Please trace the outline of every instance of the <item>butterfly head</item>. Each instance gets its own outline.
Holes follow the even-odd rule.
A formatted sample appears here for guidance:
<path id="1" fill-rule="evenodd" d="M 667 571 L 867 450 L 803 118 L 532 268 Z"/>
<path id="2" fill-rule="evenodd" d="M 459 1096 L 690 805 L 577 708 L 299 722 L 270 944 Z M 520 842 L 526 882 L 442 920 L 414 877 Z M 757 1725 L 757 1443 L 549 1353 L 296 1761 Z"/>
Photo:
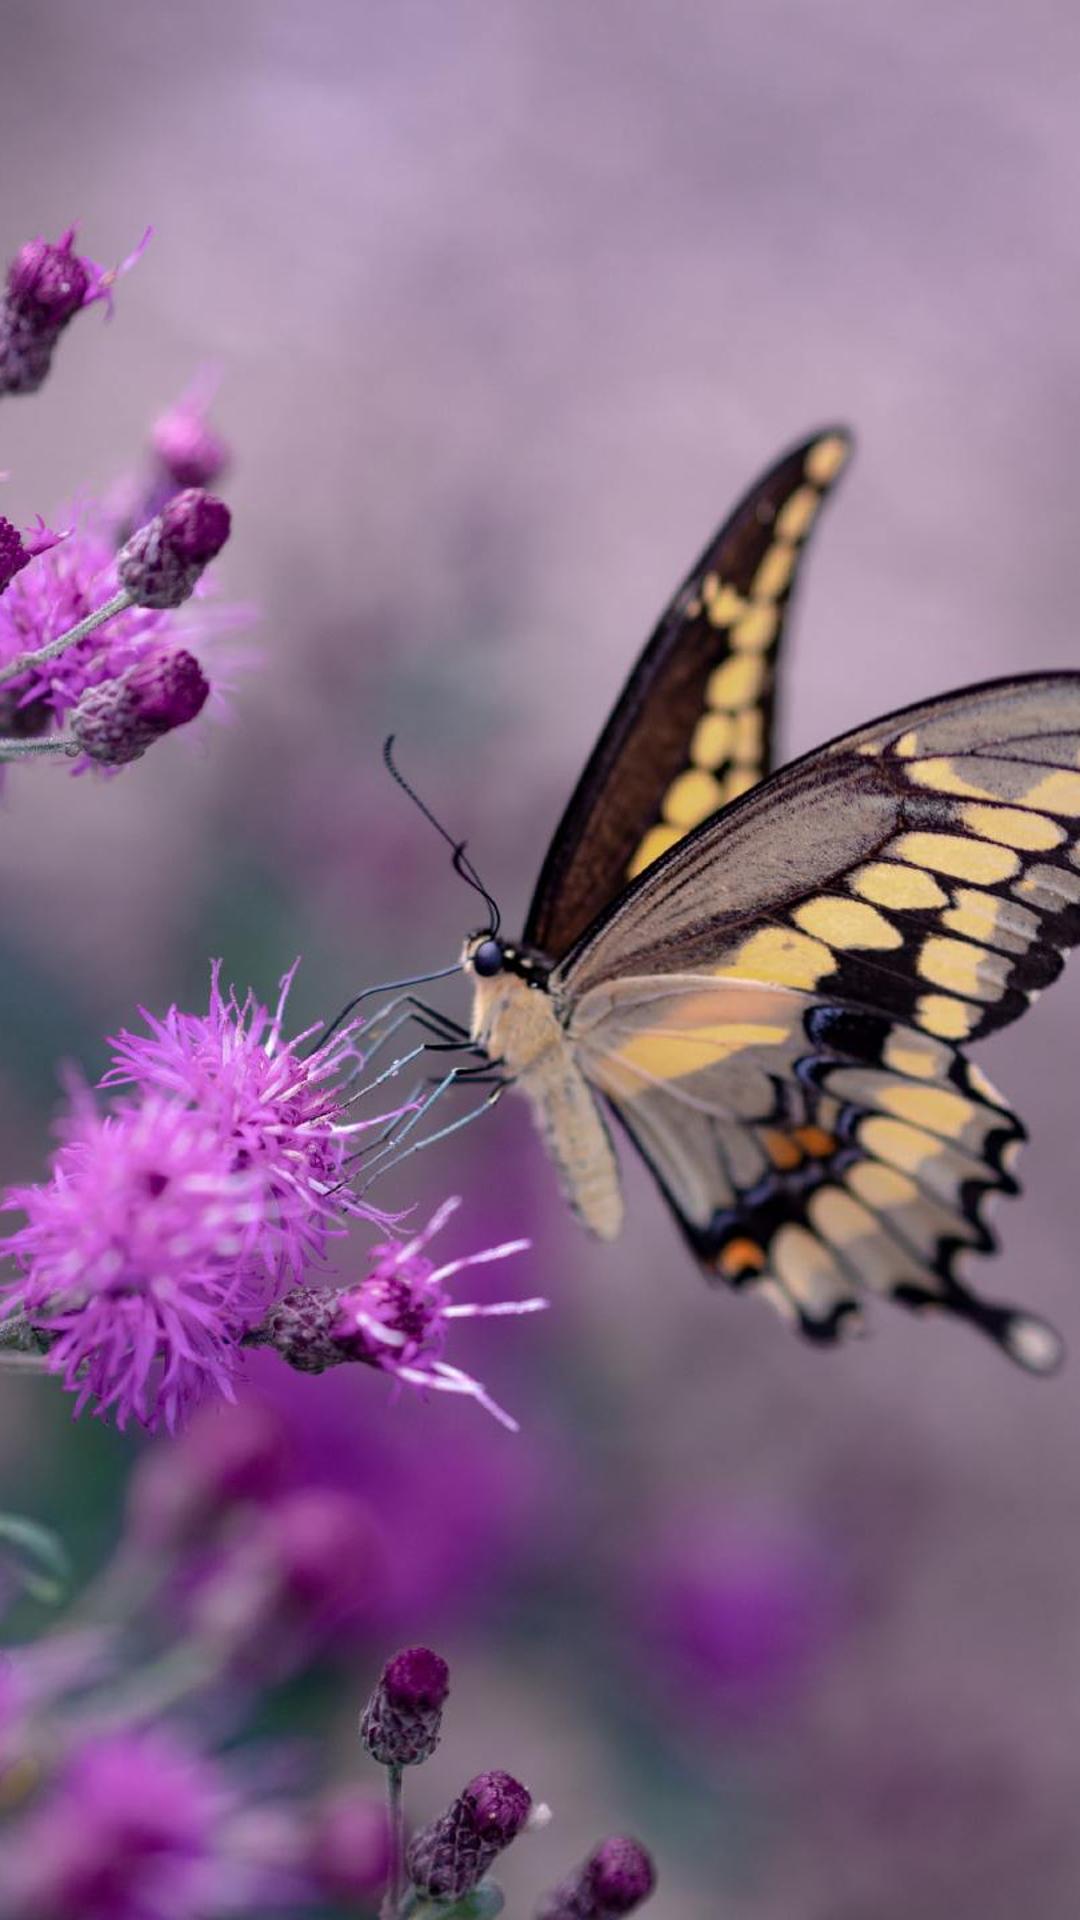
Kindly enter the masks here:
<path id="1" fill-rule="evenodd" d="M 530 948 L 504 940 L 486 928 L 471 934 L 466 941 L 462 957 L 462 964 L 465 970 L 485 981 L 501 975 L 512 975 L 531 986 L 544 987 L 550 970 L 550 963 L 545 956 Z"/>

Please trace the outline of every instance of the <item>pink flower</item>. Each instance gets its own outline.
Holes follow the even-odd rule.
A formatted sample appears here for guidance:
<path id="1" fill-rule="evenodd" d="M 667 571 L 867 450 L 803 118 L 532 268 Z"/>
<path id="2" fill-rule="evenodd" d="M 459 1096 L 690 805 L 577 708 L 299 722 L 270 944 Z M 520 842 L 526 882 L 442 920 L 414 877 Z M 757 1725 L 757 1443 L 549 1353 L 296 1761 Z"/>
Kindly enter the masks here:
<path id="1" fill-rule="evenodd" d="M 208 1014 L 187 1014 L 173 1006 L 162 1020 L 140 1008 L 148 1034 L 122 1033 L 113 1040 L 114 1064 L 101 1083 L 104 1087 L 133 1086 L 141 1094 L 161 1093 L 200 1114 L 230 1146 L 235 1168 L 257 1181 L 262 1203 L 260 1253 L 268 1272 L 282 1282 L 299 1277 L 306 1261 L 323 1259 L 329 1237 L 343 1232 L 347 1216 L 386 1223 L 388 1216 L 357 1199 L 348 1188 L 346 1162 L 355 1137 L 390 1116 L 349 1120 L 341 1083 L 361 1065 L 357 1021 L 346 1023 L 326 1046 L 311 1045 L 315 1027 L 286 1040 L 282 1027 L 295 967 L 284 976 L 276 1009 L 272 1012 L 250 993 L 240 1002 L 233 988 L 222 992 L 219 963 L 213 965 Z"/>
<path id="2" fill-rule="evenodd" d="M 46 1364 L 76 1396 L 76 1414 L 89 1403 L 100 1416 L 113 1409 L 121 1428 L 133 1417 L 148 1428 L 163 1423 L 171 1429 L 209 1389 L 231 1397 L 240 1336 L 264 1315 L 272 1292 L 260 1245 L 264 1201 L 257 1173 L 236 1168 L 234 1151 L 210 1118 L 158 1095 L 103 1117 L 85 1092 L 78 1092 L 66 1140 L 55 1155 L 48 1185 L 12 1190 L 4 1206 L 24 1210 L 27 1222 L 0 1245 L 22 1268 L 21 1276 L 0 1289 L 0 1298 L 9 1312 L 19 1312 L 51 1338 Z"/>

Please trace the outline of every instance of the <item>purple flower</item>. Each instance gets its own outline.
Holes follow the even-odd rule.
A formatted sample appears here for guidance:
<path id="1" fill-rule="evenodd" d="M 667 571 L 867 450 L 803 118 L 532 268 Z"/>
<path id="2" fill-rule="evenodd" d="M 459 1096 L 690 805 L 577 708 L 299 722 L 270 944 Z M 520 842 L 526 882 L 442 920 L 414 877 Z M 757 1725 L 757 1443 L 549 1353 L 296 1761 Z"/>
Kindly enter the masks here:
<path id="1" fill-rule="evenodd" d="M 237 1168 L 233 1147 L 208 1117 L 157 1094 L 103 1117 L 80 1091 L 48 1185 L 9 1191 L 3 1205 L 24 1211 L 27 1223 L 0 1244 L 22 1269 L 21 1276 L 0 1288 L 0 1301 L 51 1338 L 45 1365 L 76 1395 L 76 1414 L 89 1403 L 100 1416 L 113 1408 L 121 1428 L 133 1417 L 149 1428 L 164 1422 L 169 1429 L 210 1389 L 231 1397 L 240 1336 L 265 1314 L 271 1291 L 259 1244 L 265 1220 L 262 1187 L 257 1171 Z"/>
<path id="2" fill-rule="evenodd" d="M 329 1236 L 343 1232 L 346 1216 L 384 1222 L 388 1217 L 355 1197 L 348 1188 L 346 1163 L 354 1138 L 369 1127 L 385 1125 L 387 1116 L 350 1121 L 342 1083 L 361 1065 L 357 1020 L 346 1023 L 325 1046 L 311 1045 L 316 1027 L 285 1039 L 283 1024 L 295 966 L 282 978 L 277 1008 L 272 1012 L 250 993 L 240 1002 L 233 988 L 222 992 L 220 963 L 213 964 L 208 1014 L 188 1014 L 173 1006 L 162 1020 L 140 1008 L 148 1033 L 123 1032 L 113 1040 L 113 1065 L 102 1081 L 102 1087 L 133 1086 L 141 1095 L 161 1094 L 198 1114 L 228 1146 L 234 1171 L 254 1181 L 261 1198 L 260 1253 L 267 1271 L 280 1283 L 299 1277 L 306 1261 L 324 1258 Z"/>
<path id="3" fill-rule="evenodd" d="M 35 558 L 59 544 L 67 535 L 52 532 L 39 517 L 37 525 L 22 536 L 6 517 L 0 516 L 0 594 L 4 591 L 15 577 Z"/>
<path id="4" fill-rule="evenodd" d="M 119 586 L 115 554 L 104 523 L 86 516 L 65 539 L 50 535 L 46 545 L 38 534 L 33 566 L 22 566 L 0 597 L 0 667 L 55 641 L 116 595 Z M 3 703 L 14 711 L 44 706 L 47 726 L 64 717 L 88 691 L 142 663 L 148 657 L 160 659 L 164 649 L 198 633 L 189 618 L 183 625 L 167 611 L 130 607 L 50 661 L 32 669 L 2 689 Z"/>
<path id="5" fill-rule="evenodd" d="M 246 1910 L 275 1902 L 275 1875 L 244 1855 L 239 1795 L 218 1764 L 185 1744 L 174 1732 L 160 1727 L 98 1735 L 77 1749 L 6 1841 L 0 1876 L 5 1912 L 26 1920 L 201 1920 L 225 1908 Z"/>
<path id="6" fill-rule="evenodd" d="M 443 1708 L 449 1693 L 449 1670 L 444 1659 L 426 1647 L 410 1647 L 397 1654 L 385 1666 L 382 1675 L 360 1718 L 360 1738 L 370 1755 L 383 1766 L 416 1765 L 430 1757 L 438 1745 Z"/>
<path id="7" fill-rule="evenodd" d="M 75 252 L 75 228 L 70 228 L 55 244 L 39 236 L 24 246 L 9 267 L 4 300 L 0 309 L 0 395 L 36 392 L 47 376 L 58 339 L 79 310 L 101 300 L 111 301 L 111 289 L 117 278 L 136 263 L 150 237 L 149 229 L 137 249 L 115 269 L 105 269 L 91 259 Z"/>
<path id="8" fill-rule="evenodd" d="M 228 538 L 232 521 L 225 504 L 200 488 L 189 488 L 171 498 L 156 517 L 131 535 L 116 558 L 119 581 L 136 605 L 157 609 L 173 609 L 189 598 L 206 566 L 218 555 Z"/>
<path id="9" fill-rule="evenodd" d="M 98 765 L 118 767 L 143 756 L 148 746 L 174 728 L 189 723 L 202 709 L 211 690 L 199 664 L 187 651 L 172 647 L 160 647 L 122 675 L 86 691 L 72 713 L 71 732 L 84 754 Z"/>
<path id="10" fill-rule="evenodd" d="M 247 1401 L 234 1407 L 208 1406 L 194 1419 L 186 1432 L 165 1448 L 149 1448 L 136 1462 L 128 1492 L 128 1528 L 136 1549 L 156 1555 L 181 1553 L 198 1541 L 205 1547 L 241 1504 L 266 1502 L 282 1490 L 288 1442 L 284 1428 L 267 1410 Z"/>
<path id="11" fill-rule="evenodd" d="M 423 1251 L 461 1202 L 453 1197 L 444 1203 L 424 1229 L 404 1244 L 389 1242 L 373 1248 L 370 1268 L 362 1281 L 339 1292 L 330 1336 L 345 1358 L 369 1364 L 408 1385 L 470 1395 L 512 1431 L 517 1423 L 493 1401 L 477 1380 L 441 1359 L 448 1323 L 458 1318 L 523 1314 L 544 1309 L 548 1301 L 538 1298 L 481 1305 L 451 1303 L 444 1283 L 466 1268 L 497 1260 L 527 1249 L 529 1241 L 515 1240 L 436 1266 Z"/>
<path id="12" fill-rule="evenodd" d="M 637 1909 L 654 1891 L 656 1882 L 655 1870 L 650 1855 L 640 1843 L 630 1837 L 614 1836 L 601 1843 L 585 1863 L 542 1902 L 536 1920 L 617 1920 Z"/>
<path id="13" fill-rule="evenodd" d="M 220 479 L 229 466 L 229 448 L 209 423 L 205 382 L 195 387 L 158 418 L 151 431 L 151 447 L 165 483 L 172 482 L 172 488 L 207 487 Z"/>
<path id="14" fill-rule="evenodd" d="M 390 1866 L 390 1839 L 386 1811 L 380 1802 L 358 1788 L 345 1787 L 326 1797 L 313 1812 L 305 1852 L 305 1868 L 318 1889 L 336 1902 L 352 1906 L 372 1902 L 386 1884 Z"/>
<path id="15" fill-rule="evenodd" d="M 527 1821 L 533 1803 L 527 1789 L 507 1773 L 495 1770 L 474 1777 L 443 1816 L 415 1836 L 408 1849 L 407 1862 L 410 1881 L 418 1893 L 430 1899 L 456 1900 L 473 1891 L 501 1853 L 510 1845 Z"/>

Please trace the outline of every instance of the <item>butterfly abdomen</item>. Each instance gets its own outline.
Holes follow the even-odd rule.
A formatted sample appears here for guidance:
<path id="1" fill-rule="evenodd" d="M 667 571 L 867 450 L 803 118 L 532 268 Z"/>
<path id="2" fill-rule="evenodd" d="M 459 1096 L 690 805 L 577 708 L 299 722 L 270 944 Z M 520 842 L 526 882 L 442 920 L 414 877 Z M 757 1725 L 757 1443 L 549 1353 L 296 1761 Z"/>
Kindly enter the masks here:
<path id="1" fill-rule="evenodd" d="M 550 994 L 510 973 L 502 973 L 490 980 L 474 975 L 473 1038 L 506 1073 L 511 1084 L 528 1098 L 537 1126 L 556 1167 L 563 1194 L 582 1223 L 600 1239 L 613 1239 L 621 1229 L 623 1210 L 617 1163 L 602 1113 L 578 1065 Z"/>

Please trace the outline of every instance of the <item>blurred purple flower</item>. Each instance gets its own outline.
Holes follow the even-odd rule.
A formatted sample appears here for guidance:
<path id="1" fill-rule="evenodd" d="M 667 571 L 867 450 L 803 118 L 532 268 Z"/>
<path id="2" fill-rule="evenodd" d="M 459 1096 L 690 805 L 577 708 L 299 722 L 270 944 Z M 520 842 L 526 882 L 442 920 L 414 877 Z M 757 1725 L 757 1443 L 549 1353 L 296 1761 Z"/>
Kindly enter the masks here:
<path id="1" fill-rule="evenodd" d="M 537 1920 L 618 1920 L 636 1910 L 654 1891 L 656 1882 L 655 1869 L 649 1853 L 637 1840 L 624 1836 L 613 1836 L 601 1843 L 578 1870 L 544 1900 L 537 1912 Z"/>
<path id="2" fill-rule="evenodd" d="M 128 1488 L 127 1517 L 130 1540 L 136 1551 L 154 1556 L 181 1554 L 197 1542 L 205 1546 L 215 1538 L 218 1530 L 241 1504 L 268 1502 L 284 1485 L 289 1440 L 281 1422 L 267 1409 L 249 1401 L 234 1407 L 206 1406 L 191 1423 L 187 1431 L 167 1448 L 151 1447 L 137 1460 Z"/>
<path id="3" fill-rule="evenodd" d="M 386 1812 L 382 1802 L 359 1788 L 348 1786 L 326 1796 L 314 1809 L 308 1830 L 304 1863 L 312 1882 L 327 1898 L 350 1905 L 373 1902 L 385 1885 L 390 1867 L 390 1842 Z"/>
<path id="4" fill-rule="evenodd" d="M 171 490 L 189 487 L 208 487 L 221 478 L 230 465 L 230 451 L 226 443 L 210 424 L 208 382 L 200 380 L 152 424 L 150 442 L 162 484 L 171 484 Z"/>
<path id="5" fill-rule="evenodd" d="M 103 1117 L 84 1090 L 77 1091 L 65 1141 L 54 1155 L 50 1184 L 8 1191 L 3 1205 L 24 1211 L 27 1223 L 0 1244 L 22 1269 L 21 1277 L 0 1287 L 0 1298 L 8 1313 L 20 1312 L 53 1339 L 45 1363 L 77 1397 L 76 1413 L 91 1403 L 99 1416 L 114 1408 L 121 1428 L 133 1417 L 150 1428 L 162 1422 L 171 1429 L 209 1389 L 231 1397 L 240 1335 L 261 1317 L 269 1303 L 268 1266 L 259 1253 L 265 1213 L 262 1185 L 256 1170 L 237 1170 L 231 1144 L 207 1117 L 158 1095 Z"/>
<path id="6" fill-rule="evenodd" d="M 124 1031 L 113 1039 L 113 1064 L 100 1083 L 105 1088 L 132 1087 L 142 1096 L 161 1094 L 200 1115 L 231 1148 L 233 1170 L 256 1181 L 262 1202 L 260 1249 L 266 1268 L 282 1283 L 299 1277 L 306 1261 L 323 1259 L 329 1237 L 343 1232 L 347 1217 L 385 1224 L 389 1216 L 356 1197 L 348 1187 L 346 1161 L 356 1137 L 370 1127 L 384 1127 L 389 1115 L 349 1120 L 346 1087 L 351 1074 L 362 1065 L 359 1020 L 346 1022 L 325 1045 L 314 1044 L 317 1026 L 286 1039 L 282 1028 L 296 965 L 283 978 L 273 1012 L 249 992 L 241 1002 L 233 988 L 222 992 L 220 961 L 212 966 L 208 1014 L 191 1015 L 173 1006 L 162 1020 L 141 1007 L 147 1034 Z"/>
<path id="7" fill-rule="evenodd" d="M 348 1357 L 373 1366 L 412 1386 L 470 1395 L 507 1427 L 516 1430 L 517 1423 L 491 1398 L 476 1379 L 441 1358 L 448 1324 L 452 1319 L 523 1314 L 545 1309 L 548 1303 L 540 1298 L 485 1304 L 452 1304 L 444 1283 L 467 1268 L 503 1258 L 529 1247 L 527 1241 L 515 1240 L 436 1266 L 423 1251 L 460 1203 L 455 1197 L 444 1203 L 424 1229 L 405 1244 L 387 1243 L 372 1249 L 372 1263 L 363 1281 L 339 1293 L 332 1337 Z"/>
<path id="8" fill-rule="evenodd" d="M 117 279 L 137 262 L 150 238 L 149 229 L 134 252 L 116 268 L 107 269 L 75 251 L 76 228 L 71 227 L 54 244 L 40 236 L 24 245 L 8 268 L 5 297 L 0 308 L 0 395 L 32 393 L 40 387 L 49 372 L 55 347 L 64 329 L 81 309 L 103 299 L 111 304 L 111 289 Z"/>
<path id="9" fill-rule="evenodd" d="M 96 1735 L 77 1749 L 7 1838 L 0 1878 L 5 1913 L 13 1920 L 201 1920 L 223 1910 L 257 1911 L 292 1903 L 298 1884 L 245 1842 L 242 1797 L 219 1763 L 185 1742 L 174 1730 L 160 1727 Z"/>
<path id="10" fill-rule="evenodd" d="M 842 1574 L 824 1541 L 796 1523 L 781 1525 L 762 1516 L 725 1516 L 707 1508 L 657 1530 L 638 1578 L 637 1630 L 649 1653 L 647 1669 L 667 1696 L 673 1685 L 691 1714 L 713 1721 L 757 1714 L 801 1691 L 851 1617 Z"/>

